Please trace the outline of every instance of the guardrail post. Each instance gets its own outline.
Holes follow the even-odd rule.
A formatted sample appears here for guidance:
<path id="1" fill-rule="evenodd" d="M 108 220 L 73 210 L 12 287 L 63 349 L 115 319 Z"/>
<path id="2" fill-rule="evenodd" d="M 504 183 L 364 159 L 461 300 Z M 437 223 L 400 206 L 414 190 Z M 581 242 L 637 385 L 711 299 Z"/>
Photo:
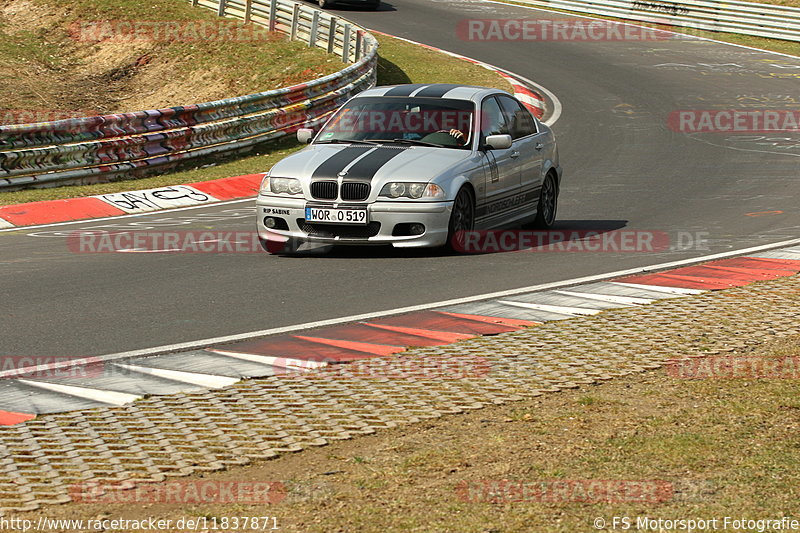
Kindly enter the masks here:
<path id="1" fill-rule="evenodd" d="M 345 24 L 344 29 L 343 46 L 342 59 L 345 64 L 349 62 L 350 49 L 351 45 L 350 41 L 351 35 L 351 28 L 350 24 Z"/>
<path id="2" fill-rule="evenodd" d="M 355 55 L 354 59 L 357 63 L 361 57 L 363 45 L 363 34 L 362 30 L 357 30 L 356 34 Z"/>
<path id="3" fill-rule="evenodd" d="M 320 12 L 314 9 L 312 20 L 310 32 L 309 43 L 308 42 L 309 47 L 315 47 L 318 36 L 319 16 Z"/>
<path id="4" fill-rule="evenodd" d="M 293 10 L 292 14 L 290 40 L 292 41 L 296 40 L 299 22 L 299 18 L 300 4 L 295 3 L 293 6 Z"/>
<path id="5" fill-rule="evenodd" d="M 334 49 L 336 30 L 338 22 L 335 17 L 330 17 L 330 23 L 328 35 L 327 52 L 329 53 L 333 53 Z"/>
<path id="6" fill-rule="evenodd" d="M 225 15 L 226 0 L 219 0 L 218 12 L 218 16 L 222 17 L 226 16 Z"/>
<path id="7" fill-rule="evenodd" d="M 251 22 L 252 12 L 252 0 L 246 0 L 245 5 L 245 9 L 244 22 L 247 23 Z"/>
<path id="8" fill-rule="evenodd" d="M 270 4 L 269 19 L 269 31 L 272 32 L 276 31 L 277 5 L 277 0 L 271 0 Z"/>

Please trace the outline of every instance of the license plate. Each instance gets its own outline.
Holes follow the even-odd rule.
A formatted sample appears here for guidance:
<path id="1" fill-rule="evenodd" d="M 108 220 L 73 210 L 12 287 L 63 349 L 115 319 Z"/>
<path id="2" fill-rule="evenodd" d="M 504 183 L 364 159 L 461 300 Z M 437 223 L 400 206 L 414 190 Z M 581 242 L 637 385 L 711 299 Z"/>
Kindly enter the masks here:
<path id="1" fill-rule="evenodd" d="M 367 225 L 367 210 L 363 208 L 334 208 L 312 207 L 305 207 L 305 219 L 307 222 L 341 224 L 356 224 Z"/>

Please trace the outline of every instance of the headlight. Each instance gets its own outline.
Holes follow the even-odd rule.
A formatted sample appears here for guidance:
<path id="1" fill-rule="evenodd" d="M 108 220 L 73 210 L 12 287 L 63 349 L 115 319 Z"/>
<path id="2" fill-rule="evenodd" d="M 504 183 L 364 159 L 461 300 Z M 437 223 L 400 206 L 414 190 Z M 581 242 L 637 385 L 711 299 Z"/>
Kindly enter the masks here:
<path id="1" fill-rule="evenodd" d="M 440 187 L 434 184 L 414 182 L 415 183 L 395 182 L 390 182 L 385 185 L 380 192 L 380 196 L 395 198 L 403 197 L 415 199 L 423 198 L 430 199 L 444 199 L 445 195 L 444 190 Z"/>
<path id="2" fill-rule="evenodd" d="M 261 187 L 261 193 L 268 193 L 280 194 L 284 193 L 294 195 L 302 194 L 302 186 L 299 180 L 294 178 L 277 178 L 266 176 L 262 182 Z"/>
<path id="3" fill-rule="evenodd" d="M 388 189 L 388 196 L 395 198 L 405 196 L 406 192 L 406 185 L 403 183 L 391 183 L 387 185 Z"/>

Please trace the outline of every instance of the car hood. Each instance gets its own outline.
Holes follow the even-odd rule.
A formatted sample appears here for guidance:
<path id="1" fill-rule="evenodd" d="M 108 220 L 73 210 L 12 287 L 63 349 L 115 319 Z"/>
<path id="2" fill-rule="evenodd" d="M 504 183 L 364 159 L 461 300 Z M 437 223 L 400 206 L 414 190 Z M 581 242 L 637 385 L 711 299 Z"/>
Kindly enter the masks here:
<path id="1" fill-rule="evenodd" d="M 341 175 L 347 179 L 372 181 L 373 187 L 392 180 L 407 181 L 428 181 L 443 173 L 462 162 L 470 159 L 471 154 L 470 150 L 416 146 L 388 145 L 377 146 L 356 144 L 348 145 L 339 144 L 333 145 L 312 145 L 301 151 L 286 157 L 271 168 L 270 176 L 296 178 L 306 181 L 321 179 L 330 179 L 335 180 Z"/>

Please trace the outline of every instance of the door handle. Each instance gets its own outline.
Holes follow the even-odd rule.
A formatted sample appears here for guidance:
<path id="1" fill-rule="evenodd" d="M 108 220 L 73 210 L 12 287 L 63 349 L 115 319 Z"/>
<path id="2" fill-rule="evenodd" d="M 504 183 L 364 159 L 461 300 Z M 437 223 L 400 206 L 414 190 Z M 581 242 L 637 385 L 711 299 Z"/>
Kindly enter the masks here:
<path id="1" fill-rule="evenodd" d="M 513 151 L 510 155 L 511 158 L 515 158 L 519 157 L 520 153 L 517 151 Z"/>
<path id="2" fill-rule="evenodd" d="M 545 146 L 541 143 L 538 143 L 538 141 L 535 146 L 535 148 L 538 152 L 540 150 Z"/>

